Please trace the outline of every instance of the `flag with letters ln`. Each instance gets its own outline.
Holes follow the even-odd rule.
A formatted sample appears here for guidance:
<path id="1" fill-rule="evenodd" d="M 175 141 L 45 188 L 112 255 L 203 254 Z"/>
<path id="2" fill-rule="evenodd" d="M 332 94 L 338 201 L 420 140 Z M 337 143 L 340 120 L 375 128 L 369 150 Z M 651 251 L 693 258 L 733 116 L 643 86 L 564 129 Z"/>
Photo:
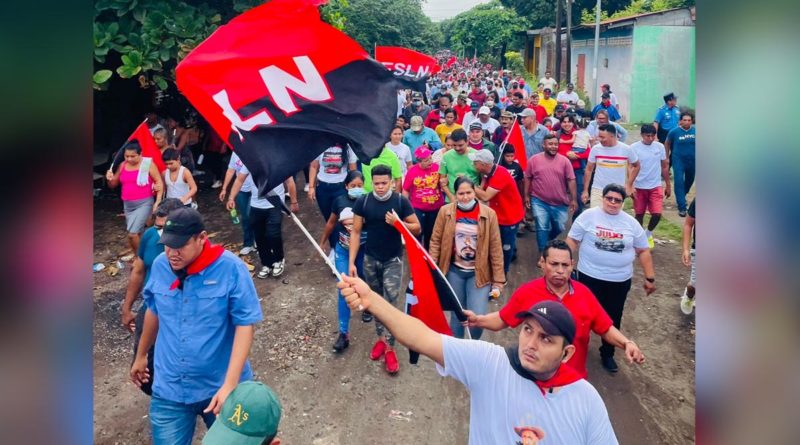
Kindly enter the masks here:
<path id="1" fill-rule="evenodd" d="M 425 92 L 425 83 L 429 77 L 442 71 L 435 58 L 413 50 L 401 47 L 389 46 L 376 46 L 375 51 L 375 59 L 387 67 L 399 81 L 406 86 L 416 91 Z"/>
<path id="2" fill-rule="evenodd" d="M 273 0 L 240 15 L 218 29 L 181 61 L 176 70 L 177 87 L 214 129 L 236 152 L 251 173 L 262 195 L 307 165 L 329 146 L 349 144 L 361 161 L 366 162 L 379 154 L 395 121 L 397 82 L 385 67 L 371 58 L 355 41 L 321 20 L 317 6 L 325 2 L 318 0 Z"/>

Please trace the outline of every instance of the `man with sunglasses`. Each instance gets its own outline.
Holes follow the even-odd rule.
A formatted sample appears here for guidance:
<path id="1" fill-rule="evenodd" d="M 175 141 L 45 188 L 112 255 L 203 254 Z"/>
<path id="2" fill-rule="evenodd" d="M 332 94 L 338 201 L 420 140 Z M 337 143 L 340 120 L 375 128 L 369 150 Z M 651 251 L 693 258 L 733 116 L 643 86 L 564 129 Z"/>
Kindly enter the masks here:
<path id="1" fill-rule="evenodd" d="M 178 198 L 167 198 L 160 203 L 155 214 L 155 224 L 143 233 L 136 256 L 133 263 L 124 301 L 121 306 L 121 322 L 123 327 L 134 334 L 134 346 L 133 351 L 135 357 L 142 333 L 145 311 L 144 307 L 137 313 L 132 311 L 133 304 L 137 300 L 150 276 L 150 269 L 156 257 L 164 252 L 164 246 L 159 240 L 168 215 L 171 211 L 183 207 L 183 203 Z M 147 353 L 147 365 L 151 378 L 153 374 L 153 346 Z M 145 394 L 151 395 L 151 381 L 144 384 L 140 387 Z"/>

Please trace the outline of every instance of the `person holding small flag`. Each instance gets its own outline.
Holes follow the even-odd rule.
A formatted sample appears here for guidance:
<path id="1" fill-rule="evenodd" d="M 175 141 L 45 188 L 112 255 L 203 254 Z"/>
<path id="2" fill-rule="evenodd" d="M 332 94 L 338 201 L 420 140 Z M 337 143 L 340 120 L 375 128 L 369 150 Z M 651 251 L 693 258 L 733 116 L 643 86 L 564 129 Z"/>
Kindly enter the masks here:
<path id="1" fill-rule="evenodd" d="M 469 178 L 462 176 L 455 180 L 455 193 L 456 201 L 444 206 L 440 210 L 432 233 L 429 251 L 450 284 L 463 307 L 480 314 L 486 314 L 490 295 L 497 299 L 506 281 L 504 269 L 503 252 L 498 218 L 494 210 L 476 200 L 475 185 Z M 464 328 L 454 314 L 451 318 L 451 329 L 456 337 L 464 337 Z M 469 329 L 472 339 L 479 339 L 483 329 Z M 472 154 L 485 153 L 491 155 L 483 150 Z"/>
<path id="2" fill-rule="evenodd" d="M 470 394 L 469 445 L 492 445 L 502 443 L 517 443 L 520 436 L 516 431 L 522 426 L 534 424 L 547 433 L 547 440 L 554 444 L 587 445 L 592 444 L 613 445 L 618 444 L 605 404 L 595 388 L 570 367 L 565 365 L 575 353 L 576 322 L 568 309 L 558 301 L 543 301 L 513 315 L 520 323 L 518 343 L 507 348 L 487 342 L 458 339 L 435 331 L 419 320 L 403 313 L 385 301 L 360 279 L 347 277 L 338 285 L 352 309 L 371 311 L 396 337 L 401 344 L 433 360 L 440 375 L 454 378 L 465 385 Z"/>
<path id="3" fill-rule="evenodd" d="M 363 229 L 369 233 L 364 248 L 363 272 L 366 281 L 392 305 L 400 295 L 403 273 L 402 246 L 400 233 L 392 226 L 398 218 L 403 220 L 414 235 L 418 237 L 422 229 L 410 201 L 401 194 L 392 190 L 392 170 L 387 165 L 377 165 L 370 169 L 373 190 L 358 199 L 353 208 L 354 216 L 349 248 L 349 276 L 356 276 L 358 271 L 356 263 L 361 247 L 361 234 Z M 391 374 L 399 372 L 399 365 L 394 348 L 395 340 L 391 333 L 386 333 L 384 326 L 380 321 L 376 321 L 376 333 L 378 338 L 370 353 L 370 358 L 376 361 L 384 357 L 386 371 Z M 366 311 L 362 316 L 362 321 L 368 322 L 373 319 Z"/>

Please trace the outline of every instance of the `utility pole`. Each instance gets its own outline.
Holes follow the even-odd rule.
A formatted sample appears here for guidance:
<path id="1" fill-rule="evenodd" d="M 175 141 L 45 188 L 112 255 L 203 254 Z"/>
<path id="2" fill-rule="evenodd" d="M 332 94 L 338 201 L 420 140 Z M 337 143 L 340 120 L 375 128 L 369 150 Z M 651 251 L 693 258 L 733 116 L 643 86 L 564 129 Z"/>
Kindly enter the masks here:
<path id="1" fill-rule="evenodd" d="M 600 27 L 601 5 L 601 0 L 597 0 L 596 7 L 595 35 L 594 46 L 594 66 L 592 76 L 593 81 L 592 83 L 593 91 L 592 89 L 593 106 L 598 103 L 598 95 L 597 74 L 599 63 L 598 56 L 599 58 L 599 35 Z"/>
<path id="2" fill-rule="evenodd" d="M 556 15 L 555 46 L 556 49 L 555 54 L 555 78 L 560 85 L 561 81 L 561 63 L 562 47 L 561 42 L 562 0 L 556 0 L 557 7 L 556 11 Z"/>
<path id="3" fill-rule="evenodd" d="M 571 82 L 572 77 L 571 74 L 571 42 L 572 20 L 572 6 L 573 0 L 566 0 L 566 58 L 566 80 L 565 84 Z"/>

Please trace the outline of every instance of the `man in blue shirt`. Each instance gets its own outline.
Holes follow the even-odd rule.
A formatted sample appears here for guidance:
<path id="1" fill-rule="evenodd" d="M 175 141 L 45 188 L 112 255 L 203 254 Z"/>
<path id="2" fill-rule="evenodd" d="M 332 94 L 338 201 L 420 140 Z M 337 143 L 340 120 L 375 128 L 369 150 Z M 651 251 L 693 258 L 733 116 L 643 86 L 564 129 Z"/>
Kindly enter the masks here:
<path id="1" fill-rule="evenodd" d="M 544 138 L 549 132 L 545 126 L 537 122 L 535 111 L 529 108 L 526 108 L 517 115 L 521 118 L 521 131 L 523 138 L 527 158 L 539 153 L 543 152 L 542 144 Z"/>
<path id="2" fill-rule="evenodd" d="M 621 119 L 619 112 L 615 106 L 611 104 L 610 95 L 609 93 L 603 93 L 601 96 L 601 102 L 594 107 L 592 111 L 592 117 L 596 118 L 597 113 L 601 110 L 605 110 L 608 114 L 609 119 L 612 121 L 616 121 Z"/>
<path id="3" fill-rule="evenodd" d="M 151 267 L 156 257 L 164 252 L 164 246 L 160 242 L 160 237 L 168 215 L 171 211 L 185 206 L 178 198 L 167 198 L 160 203 L 156 211 L 154 226 L 146 230 L 141 238 L 136 258 L 134 259 L 124 301 L 121 307 L 121 322 L 123 326 L 134 334 L 134 357 L 141 337 L 144 318 L 145 306 L 137 314 L 132 311 L 133 304 L 140 294 L 145 284 L 149 279 Z M 151 377 L 153 376 L 153 347 L 147 353 L 148 367 Z M 151 381 L 144 384 L 139 388 L 147 395 L 151 395 Z"/>
<path id="4" fill-rule="evenodd" d="M 672 159 L 672 165 L 674 180 L 674 191 L 680 217 L 685 217 L 687 213 L 686 195 L 693 185 L 695 177 L 695 127 L 693 124 L 693 116 L 687 112 L 683 112 L 681 116 L 679 125 L 668 133 L 665 144 L 666 152 L 667 157 Z"/>
<path id="5" fill-rule="evenodd" d="M 423 125 L 423 118 L 418 116 L 413 116 L 410 121 L 410 128 L 404 132 L 402 142 L 413 149 L 426 144 L 432 151 L 438 150 L 442 145 L 440 138 L 435 132 L 435 131 Z"/>
<path id="6" fill-rule="evenodd" d="M 226 398 L 239 382 L 252 379 L 252 371 L 247 359 L 253 339 L 254 324 L 262 320 L 261 307 L 251 278 L 243 261 L 221 246 L 210 244 L 201 215 L 195 209 L 181 208 L 169 213 L 160 240 L 166 251 L 156 258 L 151 269 L 151 278 L 144 288 L 144 299 L 147 307 L 140 347 L 130 372 L 132 381 L 138 386 L 149 381 L 146 352 L 155 341 L 158 346 L 155 351 L 155 376 L 150 411 L 151 427 L 154 445 L 190 445 L 194 432 L 196 416 L 200 415 L 209 428 Z"/>
<path id="7" fill-rule="evenodd" d="M 674 93 L 670 92 L 663 96 L 664 103 L 666 104 L 658 108 L 653 123 L 657 130 L 657 137 L 659 142 L 665 143 L 669 131 L 677 127 L 680 119 L 680 112 L 677 103 L 677 97 Z"/>

